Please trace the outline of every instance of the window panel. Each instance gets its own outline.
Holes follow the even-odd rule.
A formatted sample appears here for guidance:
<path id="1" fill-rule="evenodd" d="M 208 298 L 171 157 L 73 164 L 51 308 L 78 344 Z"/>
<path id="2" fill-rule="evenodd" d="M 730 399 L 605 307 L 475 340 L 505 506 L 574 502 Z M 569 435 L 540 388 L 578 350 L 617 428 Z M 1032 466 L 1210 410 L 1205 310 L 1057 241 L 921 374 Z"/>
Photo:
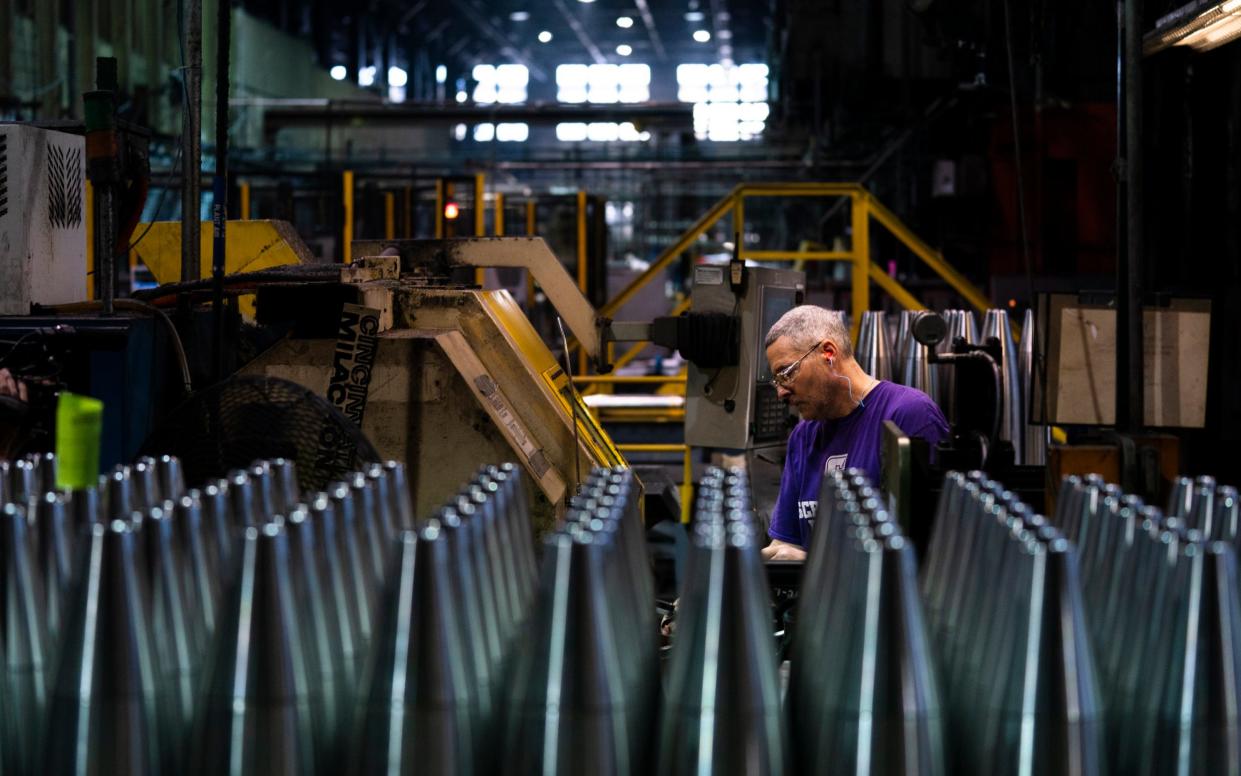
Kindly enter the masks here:
<path id="1" fill-rule="evenodd" d="M 679 101 L 693 103 L 694 132 L 697 138 L 723 142 L 753 139 L 761 135 L 769 110 L 767 103 L 769 71 L 767 65 L 759 63 L 729 64 L 684 63 L 676 68 Z"/>

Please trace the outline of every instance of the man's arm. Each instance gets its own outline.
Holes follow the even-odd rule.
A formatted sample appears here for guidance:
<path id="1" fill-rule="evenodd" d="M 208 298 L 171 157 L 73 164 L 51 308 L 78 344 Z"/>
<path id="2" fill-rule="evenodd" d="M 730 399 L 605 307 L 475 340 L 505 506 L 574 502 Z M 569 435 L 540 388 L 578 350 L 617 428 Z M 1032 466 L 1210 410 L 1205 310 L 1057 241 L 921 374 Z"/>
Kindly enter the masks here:
<path id="1" fill-rule="evenodd" d="M 806 552 L 800 546 L 782 541 L 777 539 L 772 539 L 769 545 L 761 550 L 761 554 L 764 560 L 788 560 L 797 561 L 804 560 L 806 556 Z"/>
<path id="2" fill-rule="evenodd" d="M 0 369 L 0 396 L 8 396 L 24 402 L 28 400 L 27 385 L 22 381 L 14 377 L 8 369 Z"/>

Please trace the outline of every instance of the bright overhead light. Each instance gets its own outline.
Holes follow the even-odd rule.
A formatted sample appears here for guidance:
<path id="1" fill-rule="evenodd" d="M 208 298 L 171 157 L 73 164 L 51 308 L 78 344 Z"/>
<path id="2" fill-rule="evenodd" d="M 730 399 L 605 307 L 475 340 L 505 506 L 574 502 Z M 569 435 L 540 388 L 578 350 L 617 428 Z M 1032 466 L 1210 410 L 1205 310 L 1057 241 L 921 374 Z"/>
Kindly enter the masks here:
<path id="1" fill-rule="evenodd" d="M 364 87 L 373 85 L 377 69 L 373 66 L 362 67 L 358 72 L 358 84 Z"/>
<path id="2" fill-rule="evenodd" d="M 693 23 L 700 22 L 705 18 L 703 12 L 694 10 L 686 13 L 684 17 L 686 21 Z"/>
<path id="3" fill-rule="evenodd" d="M 408 82 L 408 73 L 403 69 L 395 66 L 391 66 L 388 72 L 388 82 L 390 86 L 397 87 L 404 87 Z"/>
<path id="4" fill-rule="evenodd" d="M 553 37 L 552 33 L 546 30 L 540 31 L 537 37 L 539 42 L 543 43 L 547 43 L 551 41 Z"/>
<path id="5" fill-rule="evenodd" d="M 442 84 L 446 82 L 447 78 L 447 67 L 441 64 L 437 66 L 435 73 L 436 83 Z"/>
<path id="6" fill-rule="evenodd" d="M 334 65 L 329 72 L 331 78 L 338 81 L 344 80 L 347 75 L 347 68 L 343 65 Z"/>
<path id="7" fill-rule="evenodd" d="M 528 11 L 515 11 L 509 14 L 510 20 L 516 22 L 523 22 L 529 19 L 530 15 Z"/>
<path id="8" fill-rule="evenodd" d="M 579 2 L 586 4 L 591 4 L 595 2 L 595 0 L 579 0 Z"/>
<path id="9" fill-rule="evenodd" d="M 633 19 L 628 16 L 622 16 L 617 18 L 616 23 L 617 26 L 623 29 L 627 29 L 632 27 L 634 23 Z"/>
<path id="10" fill-rule="evenodd" d="M 628 57 L 632 52 L 632 47 L 626 44 L 621 44 L 616 47 L 616 52 L 619 56 Z"/>
<path id="11" fill-rule="evenodd" d="M 692 37 L 696 42 L 703 43 L 710 41 L 712 35 L 706 30 L 700 29 L 694 31 Z"/>
<path id="12" fill-rule="evenodd" d="M 468 94 L 465 90 L 460 90 L 456 93 L 455 98 L 458 103 L 465 103 L 468 98 Z"/>

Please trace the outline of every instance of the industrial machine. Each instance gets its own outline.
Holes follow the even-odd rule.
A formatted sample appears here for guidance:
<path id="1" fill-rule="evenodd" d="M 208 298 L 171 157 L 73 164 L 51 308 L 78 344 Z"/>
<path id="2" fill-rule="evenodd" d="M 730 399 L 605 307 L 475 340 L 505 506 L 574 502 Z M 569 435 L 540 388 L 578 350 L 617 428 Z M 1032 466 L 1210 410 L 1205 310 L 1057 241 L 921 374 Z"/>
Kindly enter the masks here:
<path id="1" fill-rule="evenodd" d="M 782 315 L 804 300 L 805 277 L 803 272 L 765 268 L 744 268 L 739 282 L 732 280 L 731 267 L 720 265 L 695 266 L 691 308 L 698 314 L 714 314 L 736 318 L 739 326 L 737 357 L 732 365 L 704 364 L 689 354 L 686 396 L 686 443 L 693 446 L 745 450 L 774 445 L 783 446 L 788 432 L 796 418 L 777 396 L 763 345 L 765 334 Z"/>
<path id="2" fill-rule="evenodd" d="M 32 304 L 53 304 L 80 301 L 86 297 L 85 248 L 86 244 L 84 152 L 83 136 L 18 124 L 0 125 L 0 259 L 0 315 L 28 314 Z"/>
<path id="3" fill-rule="evenodd" d="M 594 314 L 554 256 L 540 239 L 402 240 L 382 243 L 355 241 L 354 260 L 330 280 L 260 286 L 256 311 L 261 325 L 290 325 L 291 334 L 244 367 L 244 373 L 286 378 L 326 396 L 359 425 L 381 455 L 407 464 L 417 514 L 426 514 L 450 495 L 446 485 L 466 478 L 482 461 L 516 459 L 533 481 L 531 511 L 536 527 L 545 529 L 566 510 L 569 498 L 592 468 L 624 465 L 624 459 L 585 407 L 565 371 L 506 290 L 483 290 L 467 282 L 475 266 L 528 266 L 588 352 L 597 357 L 599 336 Z"/>
<path id="4" fill-rule="evenodd" d="M 694 327 L 684 326 L 679 347 L 690 363 L 687 371 L 685 441 L 687 445 L 744 454 L 758 519 L 766 524 L 778 494 L 788 432 L 797 423 L 797 416 L 778 397 L 763 347 L 766 333 L 783 314 L 805 300 L 805 276 L 803 272 L 760 267 L 744 267 L 736 260 L 728 265 L 702 265 L 695 267 L 692 300 L 693 314 L 717 320 L 716 327 L 732 338 L 731 358 L 719 358 L 723 350 L 718 332 L 711 342 L 705 334 L 692 335 Z M 655 342 L 670 344 L 659 336 L 663 327 L 656 321 Z M 717 353 L 714 360 L 702 360 L 701 353 Z"/>

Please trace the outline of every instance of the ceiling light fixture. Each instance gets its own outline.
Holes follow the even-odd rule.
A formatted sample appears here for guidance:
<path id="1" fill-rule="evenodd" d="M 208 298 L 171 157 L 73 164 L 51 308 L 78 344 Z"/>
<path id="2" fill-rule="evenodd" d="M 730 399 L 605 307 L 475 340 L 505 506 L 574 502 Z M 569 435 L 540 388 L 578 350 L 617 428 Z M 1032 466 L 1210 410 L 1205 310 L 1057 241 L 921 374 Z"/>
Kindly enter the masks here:
<path id="1" fill-rule="evenodd" d="M 632 48 L 627 44 L 621 44 L 616 47 L 616 53 L 623 57 L 628 57 L 632 52 Z"/>
<path id="2" fill-rule="evenodd" d="M 447 78 L 447 67 L 441 64 L 437 66 L 435 73 L 436 83 L 442 84 L 446 82 Z"/>
<path id="3" fill-rule="evenodd" d="M 373 85 L 377 69 L 373 66 L 362 67 L 358 72 L 358 84 L 364 87 Z"/>
<path id="4" fill-rule="evenodd" d="M 388 71 L 388 85 L 395 87 L 402 87 L 407 85 L 408 81 L 408 74 L 404 69 L 395 66 L 391 66 Z"/>
<path id="5" fill-rule="evenodd" d="M 341 81 L 345 79 L 347 75 L 347 68 L 343 65 L 335 65 L 330 69 L 329 74 L 332 79 L 339 81 Z"/>
<path id="6" fill-rule="evenodd" d="M 623 29 L 628 29 L 632 27 L 635 21 L 629 16 L 619 16 L 616 21 L 617 26 Z"/>
<path id="7" fill-rule="evenodd" d="M 542 43 L 546 43 L 550 42 L 553 38 L 552 33 L 546 30 L 540 31 L 537 37 L 538 41 Z"/>
<path id="8" fill-rule="evenodd" d="M 686 21 L 693 23 L 701 22 L 705 18 L 703 12 L 694 10 L 687 12 L 684 17 Z"/>
<path id="9" fill-rule="evenodd" d="M 704 29 L 700 29 L 693 32 L 693 38 L 696 42 L 703 43 L 709 42 L 711 38 L 710 32 Z"/>
<path id="10" fill-rule="evenodd" d="M 516 22 L 523 22 L 528 20 L 530 16 L 529 12 L 525 11 L 515 11 L 509 14 L 510 20 Z"/>
<path id="11" fill-rule="evenodd" d="M 1155 30 L 1143 36 L 1143 55 L 1149 55 L 1173 46 L 1186 46 L 1200 52 L 1210 50 L 1241 37 L 1241 0 L 1228 0 L 1208 5 L 1199 0 L 1185 5 L 1158 19 Z"/>

